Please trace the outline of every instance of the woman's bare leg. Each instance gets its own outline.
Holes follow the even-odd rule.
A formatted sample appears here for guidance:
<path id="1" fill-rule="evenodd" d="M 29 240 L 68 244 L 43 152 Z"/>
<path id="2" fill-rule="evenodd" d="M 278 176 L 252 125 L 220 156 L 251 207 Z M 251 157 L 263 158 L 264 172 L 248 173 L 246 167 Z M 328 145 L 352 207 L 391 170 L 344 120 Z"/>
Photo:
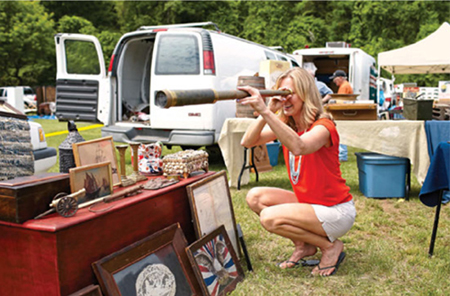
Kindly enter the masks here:
<path id="1" fill-rule="evenodd" d="M 247 195 L 247 202 L 249 206 L 256 214 L 260 215 L 260 212 L 265 208 L 280 204 L 286 204 L 299 203 L 294 193 L 283 189 L 267 187 L 256 187 L 251 189 Z M 294 266 L 296 264 L 287 262 L 288 261 L 294 262 L 298 262 L 302 258 L 314 255 L 317 251 L 316 247 L 303 241 L 298 241 L 291 239 L 294 243 L 295 247 L 294 251 L 290 258 L 286 261 L 281 263 L 280 266 L 282 268 L 289 268 Z"/>
<path id="2" fill-rule="evenodd" d="M 332 266 L 337 263 L 339 255 L 343 249 L 343 243 L 338 240 L 330 242 L 323 228 L 321 223 L 318 219 L 312 206 L 308 204 L 303 204 L 298 203 L 294 204 L 280 204 L 269 207 L 265 207 L 260 213 L 260 221 L 264 228 L 271 232 L 290 239 L 295 242 L 303 242 L 310 245 L 319 247 L 322 252 L 322 257 L 319 266 L 324 267 Z M 317 267 L 311 272 L 315 275 L 330 275 L 334 270 L 334 268 L 321 270 Z"/>

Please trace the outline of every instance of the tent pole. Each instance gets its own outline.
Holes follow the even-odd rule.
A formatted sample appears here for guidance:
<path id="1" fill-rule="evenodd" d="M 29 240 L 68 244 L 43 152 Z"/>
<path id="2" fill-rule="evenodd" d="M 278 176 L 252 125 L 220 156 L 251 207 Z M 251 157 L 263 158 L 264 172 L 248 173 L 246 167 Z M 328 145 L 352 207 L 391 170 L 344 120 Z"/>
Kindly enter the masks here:
<path id="1" fill-rule="evenodd" d="M 378 71 L 377 75 L 378 75 L 376 83 L 377 84 L 377 88 L 376 101 L 379 106 L 380 98 L 380 88 L 381 80 L 380 82 L 381 72 L 380 65 L 378 65 Z"/>

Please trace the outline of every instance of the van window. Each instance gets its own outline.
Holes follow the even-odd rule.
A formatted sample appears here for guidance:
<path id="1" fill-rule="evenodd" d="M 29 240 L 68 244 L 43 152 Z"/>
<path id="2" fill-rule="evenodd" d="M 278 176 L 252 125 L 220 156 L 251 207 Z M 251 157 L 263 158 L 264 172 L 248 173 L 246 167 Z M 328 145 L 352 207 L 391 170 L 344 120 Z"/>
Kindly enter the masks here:
<path id="1" fill-rule="evenodd" d="M 160 38 L 157 52 L 155 74 L 164 75 L 196 75 L 200 74 L 200 58 L 197 38 L 191 35 L 165 35 Z"/>
<path id="2" fill-rule="evenodd" d="M 66 59 L 67 73 L 72 74 L 84 74 L 93 75 L 100 74 L 100 67 L 96 49 L 94 44 L 92 42 L 75 40 L 65 40 Z"/>
<path id="3" fill-rule="evenodd" d="M 34 91 L 30 88 L 26 87 L 22 89 L 24 90 L 24 93 L 26 95 L 34 95 Z"/>
<path id="4" fill-rule="evenodd" d="M 271 53 L 272 52 L 265 51 L 266 59 L 269 60 L 276 60 L 276 58 L 275 54 Z"/>

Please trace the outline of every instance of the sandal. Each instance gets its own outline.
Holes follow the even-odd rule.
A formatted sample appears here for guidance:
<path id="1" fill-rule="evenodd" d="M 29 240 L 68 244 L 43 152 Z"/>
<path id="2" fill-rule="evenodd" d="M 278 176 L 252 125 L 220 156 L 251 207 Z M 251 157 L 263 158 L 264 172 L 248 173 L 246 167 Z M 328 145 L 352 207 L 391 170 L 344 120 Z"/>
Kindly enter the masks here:
<path id="1" fill-rule="evenodd" d="M 333 272 L 330 274 L 325 276 L 330 276 L 335 274 L 336 273 L 338 269 L 340 264 L 341 264 L 345 257 L 345 252 L 341 252 L 338 258 L 338 260 L 336 264 L 332 266 L 322 267 L 321 268 L 319 264 L 318 269 L 320 270 L 324 270 L 334 268 Z"/>
<path id="2" fill-rule="evenodd" d="M 316 259 L 310 260 L 300 259 L 299 261 L 295 262 L 296 261 L 291 261 L 289 260 L 278 263 L 277 266 L 278 266 L 282 269 L 296 268 L 297 267 L 300 265 L 303 266 L 315 266 L 319 264 L 320 262 L 321 261 Z M 284 268 L 280 266 L 284 263 L 285 265 L 285 267 Z M 288 266 L 289 263 L 292 266 Z"/>

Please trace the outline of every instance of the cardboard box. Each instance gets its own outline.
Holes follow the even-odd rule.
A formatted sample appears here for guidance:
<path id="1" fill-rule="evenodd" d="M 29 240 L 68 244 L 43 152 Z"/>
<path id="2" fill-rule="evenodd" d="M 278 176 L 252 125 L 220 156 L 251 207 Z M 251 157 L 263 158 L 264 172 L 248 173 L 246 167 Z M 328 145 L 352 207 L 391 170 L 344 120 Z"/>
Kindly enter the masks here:
<path id="1" fill-rule="evenodd" d="M 265 88 L 268 89 L 272 89 L 272 88 L 275 84 L 278 77 L 283 73 L 289 69 L 290 69 L 290 63 L 286 61 L 268 60 L 264 60 L 266 61 L 261 61 L 260 64 L 259 76 L 265 78 Z"/>
<path id="2" fill-rule="evenodd" d="M 366 103 L 362 104 L 358 103 L 351 104 L 339 103 L 334 104 L 329 104 L 325 106 L 325 111 L 331 114 L 335 120 L 378 120 L 377 111 L 377 105 L 373 103 L 367 104 Z"/>
<path id="3" fill-rule="evenodd" d="M 44 174 L 36 175 L 24 177 L 20 177 L 0 182 L 0 220 L 17 223 L 22 223 L 33 218 L 50 209 L 50 204 L 56 194 L 63 192 L 70 194 L 70 181 L 69 174 L 57 173 L 46 173 Z"/>

